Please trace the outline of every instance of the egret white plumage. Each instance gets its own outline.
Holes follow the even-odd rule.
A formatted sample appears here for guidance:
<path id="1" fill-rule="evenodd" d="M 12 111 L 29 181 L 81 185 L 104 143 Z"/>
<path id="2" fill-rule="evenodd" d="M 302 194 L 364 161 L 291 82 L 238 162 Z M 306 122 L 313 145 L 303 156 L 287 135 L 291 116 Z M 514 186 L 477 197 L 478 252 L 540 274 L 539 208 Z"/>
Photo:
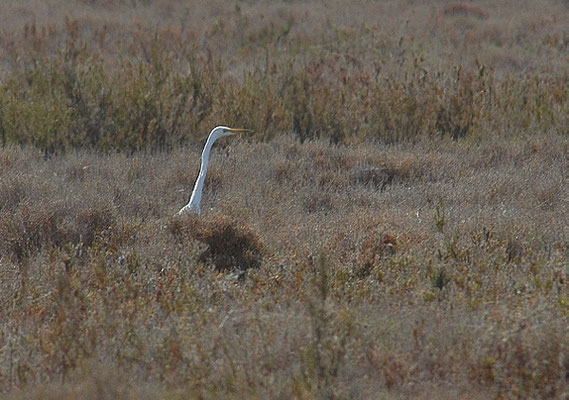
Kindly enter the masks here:
<path id="1" fill-rule="evenodd" d="M 183 214 L 189 212 L 193 212 L 199 215 L 201 212 L 201 201 L 203 189 L 207 172 L 209 157 L 214 142 L 220 137 L 233 135 L 246 132 L 253 132 L 248 129 L 237 129 L 224 126 L 216 126 L 210 133 L 203 150 L 201 160 L 201 167 L 197 178 L 188 204 L 181 208 L 178 214 Z"/>

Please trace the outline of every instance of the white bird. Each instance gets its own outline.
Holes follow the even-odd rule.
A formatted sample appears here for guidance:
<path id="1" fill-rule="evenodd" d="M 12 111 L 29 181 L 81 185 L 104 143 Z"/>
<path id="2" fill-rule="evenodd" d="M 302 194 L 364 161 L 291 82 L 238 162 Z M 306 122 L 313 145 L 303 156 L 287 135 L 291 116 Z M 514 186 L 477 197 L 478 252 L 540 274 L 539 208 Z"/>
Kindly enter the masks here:
<path id="1" fill-rule="evenodd" d="M 200 171 L 195 183 L 194 188 L 189 201 L 185 206 L 181 208 L 178 214 L 182 214 L 192 212 L 199 214 L 201 213 L 201 201 L 203 189 L 207 172 L 209 156 L 212 147 L 215 141 L 220 137 L 234 135 L 238 133 L 253 132 L 248 129 L 237 129 L 224 126 L 216 126 L 210 133 L 203 150 L 201 160 L 201 166 Z"/>

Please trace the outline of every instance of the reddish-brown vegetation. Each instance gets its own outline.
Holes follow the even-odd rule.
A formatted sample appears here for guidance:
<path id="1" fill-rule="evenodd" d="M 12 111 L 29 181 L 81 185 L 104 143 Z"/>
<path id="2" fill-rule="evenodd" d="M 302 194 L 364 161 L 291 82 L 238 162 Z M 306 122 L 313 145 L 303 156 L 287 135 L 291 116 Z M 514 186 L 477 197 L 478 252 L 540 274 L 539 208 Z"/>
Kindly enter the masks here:
<path id="1" fill-rule="evenodd" d="M 0 397 L 13 399 L 242 398 L 381 398 L 456 399 L 565 398 L 568 390 L 569 236 L 569 165 L 566 6 L 560 2 L 320 2 L 253 2 L 146 0 L 119 1 L 5 0 L 0 6 L 0 370 Z M 257 129 L 256 136 L 216 142 L 204 193 L 202 217 L 175 215 L 186 202 L 199 166 L 199 156 L 206 132 L 219 123 Z"/>

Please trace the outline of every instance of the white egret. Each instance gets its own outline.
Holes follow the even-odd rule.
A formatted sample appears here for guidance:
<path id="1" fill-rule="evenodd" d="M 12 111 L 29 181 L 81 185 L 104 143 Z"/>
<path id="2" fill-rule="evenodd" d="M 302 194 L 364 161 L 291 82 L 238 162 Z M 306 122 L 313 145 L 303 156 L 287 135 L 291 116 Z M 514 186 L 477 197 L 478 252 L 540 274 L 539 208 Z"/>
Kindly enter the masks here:
<path id="1" fill-rule="evenodd" d="M 183 214 L 189 212 L 193 212 L 199 215 L 201 212 L 201 198 L 207 172 L 209 156 L 212 147 L 215 141 L 220 137 L 233 135 L 238 133 L 253 132 L 248 129 L 237 129 L 224 126 L 216 126 L 210 133 L 203 150 L 201 160 L 201 167 L 197 178 L 189 201 L 177 214 Z"/>

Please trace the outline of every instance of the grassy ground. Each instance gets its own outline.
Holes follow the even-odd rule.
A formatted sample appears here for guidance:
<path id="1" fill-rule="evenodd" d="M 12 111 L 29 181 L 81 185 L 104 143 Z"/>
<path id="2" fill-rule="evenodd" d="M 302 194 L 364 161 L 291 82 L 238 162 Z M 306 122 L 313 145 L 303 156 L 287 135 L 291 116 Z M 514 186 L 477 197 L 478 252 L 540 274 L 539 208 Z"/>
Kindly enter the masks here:
<path id="1" fill-rule="evenodd" d="M 566 331 L 569 308 L 569 166 L 567 53 L 569 17 L 565 2 L 367 2 L 244 2 L 104 1 L 7 1 L 0 6 L 0 141 L 0 394 L 7 398 L 286 398 L 466 398 L 564 398 L 568 395 L 569 351 Z M 254 136 L 223 139 L 214 148 L 205 189 L 202 217 L 176 217 L 177 210 L 188 201 L 206 132 L 218 123 L 256 129 Z"/>

